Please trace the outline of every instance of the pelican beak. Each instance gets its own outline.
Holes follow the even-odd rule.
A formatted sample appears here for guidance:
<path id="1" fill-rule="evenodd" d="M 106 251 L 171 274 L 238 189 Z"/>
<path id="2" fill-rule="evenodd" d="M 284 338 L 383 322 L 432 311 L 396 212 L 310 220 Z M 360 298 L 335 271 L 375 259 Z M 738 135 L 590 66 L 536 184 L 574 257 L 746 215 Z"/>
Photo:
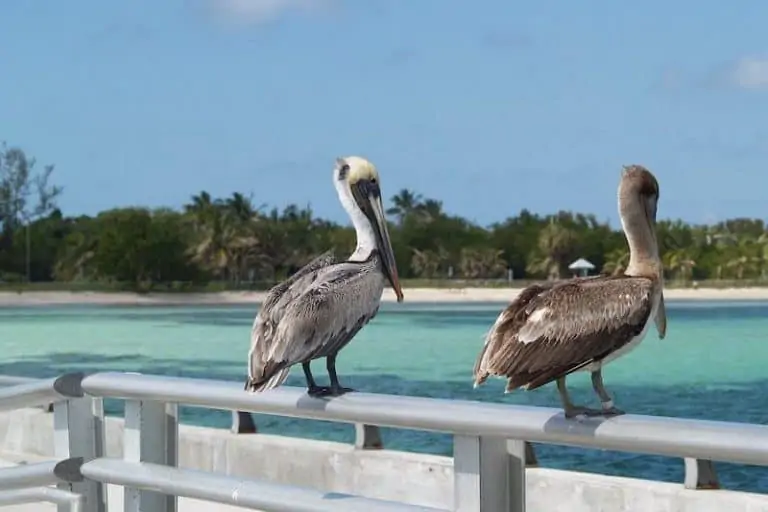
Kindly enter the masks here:
<path id="1" fill-rule="evenodd" d="M 392 287 L 397 297 L 397 302 L 402 302 L 404 297 L 399 281 L 398 272 L 382 203 L 379 185 L 375 181 L 367 180 L 360 180 L 351 187 L 355 199 L 372 225 L 375 234 L 384 272 Z"/>
<path id="2" fill-rule="evenodd" d="M 667 320 L 664 299 L 663 293 L 662 293 L 660 301 L 656 315 L 654 320 L 657 328 L 658 334 L 659 339 L 664 339 L 666 335 L 667 324 Z"/>

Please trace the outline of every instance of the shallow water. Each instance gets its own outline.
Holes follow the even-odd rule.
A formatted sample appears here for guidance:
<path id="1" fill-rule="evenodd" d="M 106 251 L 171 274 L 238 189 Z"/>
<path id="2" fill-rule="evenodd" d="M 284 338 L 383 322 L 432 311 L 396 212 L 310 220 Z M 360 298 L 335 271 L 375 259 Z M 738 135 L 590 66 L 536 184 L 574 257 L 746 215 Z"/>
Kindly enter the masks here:
<path id="1" fill-rule="evenodd" d="M 226 305 L 217 307 L 79 306 L 0 308 L 0 374 L 49 377 L 67 371 L 115 370 L 242 381 L 255 306 Z M 659 341 L 654 330 L 637 350 L 604 369 L 604 379 L 618 406 L 627 411 L 647 414 L 768 424 L 768 302 L 667 302 L 669 322 L 667 339 Z M 362 391 L 551 406 L 560 406 L 553 384 L 530 392 L 520 391 L 504 396 L 502 380 L 491 380 L 476 390 L 471 383 L 472 368 L 484 334 L 504 305 L 474 303 L 430 305 L 384 304 L 378 317 L 360 333 L 339 358 L 338 369 L 343 384 Z M 541 465 L 612 474 L 682 482 L 683 460 L 614 452 L 536 445 Z M 355 435 L 351 426 L 323 422 L 256 415 L 261 432 L 352 442 Z M 384 443 L 389 448 L 450 455 L 450 436 L 412 431 L 384 429 Z M 753 490 L 768 489 L 768 469 L 718 463 L 717 469 L 726 487 Z M 228 427 L 230 413 L 183 407 L 181 420 L 194 424 Z M 574 400 L 596 404 L 586 373 L 568 377 Z M 304 385 L 298 368 L 290 375 L 287 385 Z M 107 413 L 120 413 L 121 402 L 106 401 Z M 316 362 L 318 378 L 324 377 L 324 365 Z"/>

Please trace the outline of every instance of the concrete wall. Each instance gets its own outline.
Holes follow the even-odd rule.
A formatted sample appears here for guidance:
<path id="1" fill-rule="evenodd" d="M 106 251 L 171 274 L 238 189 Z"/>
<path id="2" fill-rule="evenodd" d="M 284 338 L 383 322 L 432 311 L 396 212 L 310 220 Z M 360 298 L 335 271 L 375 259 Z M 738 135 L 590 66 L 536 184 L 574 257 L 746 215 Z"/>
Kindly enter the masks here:
<path id="1" fill-rule="evenodd" d="M 180 466 L 315 488 L 328 491 L 345 492 L 369 497 L 402 501 L 451 510 L 453 501 L 453 467 L 452 458 L 385 450 L 363 451 L 344 444 L 267 435 L 235 435 L 223 430 L 181 425 L 180 430 Z M 768 512 L 768 496 L 728 491 L 690 491 L 676 484 L 547 469 L 528 469 L 528 507 L 533 512 L 615 512 L 622 511 L 655 512 Z M 26 409 L 0 414 L 0 456 L 50 457 L 53 453 L 52 415 L 37 409 Z M 108 418 L 106 424 L 107 456 L 122 457 L 122 419 Z"/>

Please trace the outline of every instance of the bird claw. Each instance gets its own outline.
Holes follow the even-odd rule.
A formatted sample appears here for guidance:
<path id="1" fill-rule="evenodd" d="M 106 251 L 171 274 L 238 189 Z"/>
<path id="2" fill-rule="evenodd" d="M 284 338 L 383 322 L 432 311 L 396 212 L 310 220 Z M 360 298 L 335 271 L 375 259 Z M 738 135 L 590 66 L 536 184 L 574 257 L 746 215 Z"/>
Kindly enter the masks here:
<path id="1" fill-rule="evenodd" d="M 593 417 L 604 416 L 604 410 L 594 409 L 590 408 L 581 406 L 573 406 L 568 408 L 564 411 L 565 417 L 570 419 L 578 416 Z"/>
<path id="2" fill-rule="evenodd" d="M 340 386 L 333 387 L 332 385 L 331 390 L 331 396 L 340 396 L 349 392 L 351 392 L 355 391 L 354 389 Z"/>
<path id="3" fill-rule="evenodd" d="M 327 386 L 312 386 L 307 389 L 307 394 L 312 397 L 321 397 L 328 396 L 332 395 L 332 388 Z"/>
<path id="4" fill-rule="evenodd" d="M 625 413 L 626 412 L 613 406 L 609 408 L 604 408 L 602 411 L 602 415 L 606 417 L 611 417 L 615 416 L 624 415 Z"/>
<path id="5" fill-rule="evenodd" d="M 346 393 L 351 392 L 356 390 L 340 386 L 315 386 L 308 388 L 307 392 L 309 396 L 316 397 L 333 397 L 340 396 Z"/>

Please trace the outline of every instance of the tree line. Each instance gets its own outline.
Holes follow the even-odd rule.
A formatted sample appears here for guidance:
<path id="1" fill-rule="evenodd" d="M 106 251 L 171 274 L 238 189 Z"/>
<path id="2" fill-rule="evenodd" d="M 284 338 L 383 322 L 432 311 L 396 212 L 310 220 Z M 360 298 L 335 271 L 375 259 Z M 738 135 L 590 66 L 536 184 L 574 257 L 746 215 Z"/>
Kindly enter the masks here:
<path id="1" fill-rule="evenodd" d="M 351 227 L 317 217 L 309 207 L 289 205 L 281 209 L 257 204 L 254 198 L 235 191 L 228 197 L 217 198 L 204 191 L 197 193 L 181 208 L 114 208 L 95 215 L 65 216 L 56 204 L 64 189 L 51 183 L 53 165 L 37 170 L 35 161 L 18 148 L 1 145 L 0 150 L 0 283 L 59 282 L 63 288 L 86 284 L 138 289 L 185 289 L 213 284 L 227 288 L 264 288 L 294 272 L 319 253 L 333 247 L 342 255 L 353 250 L 356 237 Z M 441 202 L 404 188 L 391 198 L 388 213 L 394 250 L 402 279 L 502 282 L 511 275 L 516 279 L 546 279 L 570 276 L 568 265 L 577 258 L 587 258 L 601 273 L 621 273 L 628 262 L 628 249 L 622 232 L 590 214 L 565 211 L 541 215 L 523 209 L 516 215 L 484 227 L 445 211 Z M 761 281 L 768 271 L 768 232 L 762 219 L 737 218 L 709 225 L 694 225 L 678 220 L 659 220 L 657 230 L 667 280 L 683 283 L 709 279 Z"/>

